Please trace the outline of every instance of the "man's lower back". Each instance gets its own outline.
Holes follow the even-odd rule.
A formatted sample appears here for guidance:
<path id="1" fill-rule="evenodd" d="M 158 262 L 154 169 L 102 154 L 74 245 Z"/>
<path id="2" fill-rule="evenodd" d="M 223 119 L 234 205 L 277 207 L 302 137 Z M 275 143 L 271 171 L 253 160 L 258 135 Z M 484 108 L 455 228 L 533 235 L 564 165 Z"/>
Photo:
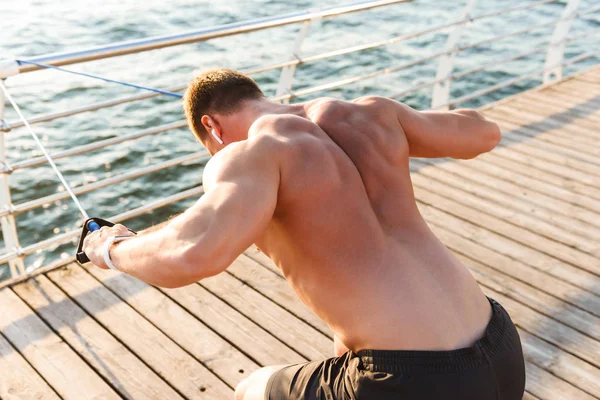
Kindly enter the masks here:
<path id="1" fill-rule="evenodd" d="M 492 309 L 492 318 L 487 326 L 484 334 L 473 346 L 449 351 L 410 351 L 364 350 L 355 353 L 350 351 L 340 357 L 286 367 L 273 374 L 267 384 L 264 400 L 356 400 L 419 399 L 470 400 L 521 400 L 525 386 L 525 366 L 520 341 L 516 328 L 504 308 L 493 299 L 489 299 Z"/>

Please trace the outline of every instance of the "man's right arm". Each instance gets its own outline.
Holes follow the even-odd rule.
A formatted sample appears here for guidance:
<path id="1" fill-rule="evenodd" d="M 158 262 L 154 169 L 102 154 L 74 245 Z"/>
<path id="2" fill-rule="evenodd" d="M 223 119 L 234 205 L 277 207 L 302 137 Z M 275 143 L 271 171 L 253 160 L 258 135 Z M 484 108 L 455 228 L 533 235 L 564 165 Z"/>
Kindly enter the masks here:
<path id="1" fill-rule="evenodd" d="M 478 155 L 492 150 L 501 140 L 501 132 L 497 124 L 484 118 L 479 112 L 471 109 L 461 109 L 450 111 L 417 111 L 406 105 L 389 99 L 394 106 L 398 120 L 408 141 L 411 157 L 437 158 L 446 157 L 461 159 L 471 159 Z"/>

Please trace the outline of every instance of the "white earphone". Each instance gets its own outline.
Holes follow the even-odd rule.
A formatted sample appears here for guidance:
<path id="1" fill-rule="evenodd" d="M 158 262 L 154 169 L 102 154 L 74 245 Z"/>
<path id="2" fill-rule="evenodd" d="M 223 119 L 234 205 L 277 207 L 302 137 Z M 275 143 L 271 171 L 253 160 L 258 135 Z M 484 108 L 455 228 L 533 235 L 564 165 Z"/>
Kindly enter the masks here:
<path id="1" fill-rule="evenodd" d="M 211 133 L 214 138 L 219 144 L 223 144 L 224 143 L 222 139 L 218 136 L 214 128 L 212 130 L 211 128 Z"/>

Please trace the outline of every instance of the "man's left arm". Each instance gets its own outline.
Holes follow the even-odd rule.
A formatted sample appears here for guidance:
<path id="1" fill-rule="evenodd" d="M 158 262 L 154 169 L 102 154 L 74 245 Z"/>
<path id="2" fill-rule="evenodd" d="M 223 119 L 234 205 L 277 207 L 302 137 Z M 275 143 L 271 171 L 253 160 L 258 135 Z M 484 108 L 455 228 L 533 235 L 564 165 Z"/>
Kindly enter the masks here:
<path id="1" fill-rule="evenodd" d="M 241 143 L 223 150 L 212 159 L 207 166 L 204 175 L 205 193 L 196 204 L 161 228 L 118 243 L 111 248 L 110 257 L 117 269 L 153 285 L 165 287 L 180 287 L 222 272 L 263 233 L 272 218 L 276 205 L 279 186 L 279 163 L 273 152 L 258 139 L 250 143 Z M 92 262 L 102 268 L 108 268 L 103 260 L 102 251 L 109 236 L 122 235 L 125 227 L 119 226 L 112 228 L 105 228 L 87 237 L 84 250 Z"/>

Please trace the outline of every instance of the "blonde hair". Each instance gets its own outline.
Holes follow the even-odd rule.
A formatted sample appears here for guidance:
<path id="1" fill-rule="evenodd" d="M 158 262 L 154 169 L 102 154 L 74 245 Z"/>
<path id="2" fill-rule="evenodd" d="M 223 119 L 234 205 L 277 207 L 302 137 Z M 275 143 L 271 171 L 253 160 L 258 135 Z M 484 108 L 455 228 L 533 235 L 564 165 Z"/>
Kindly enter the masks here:
<path id="1" fill-rule="evenodd" d="M 238 71 L 223 68 L 199 72 L 188 86 L 183 99 L 183 105 L 189 128 L 199 140 L 204 140 L 208 133 L 201 122 L 202 116 L 216 113 L 228 115 L 236 111 L 244 101 L 265 96 L 254 80 Z"/>

